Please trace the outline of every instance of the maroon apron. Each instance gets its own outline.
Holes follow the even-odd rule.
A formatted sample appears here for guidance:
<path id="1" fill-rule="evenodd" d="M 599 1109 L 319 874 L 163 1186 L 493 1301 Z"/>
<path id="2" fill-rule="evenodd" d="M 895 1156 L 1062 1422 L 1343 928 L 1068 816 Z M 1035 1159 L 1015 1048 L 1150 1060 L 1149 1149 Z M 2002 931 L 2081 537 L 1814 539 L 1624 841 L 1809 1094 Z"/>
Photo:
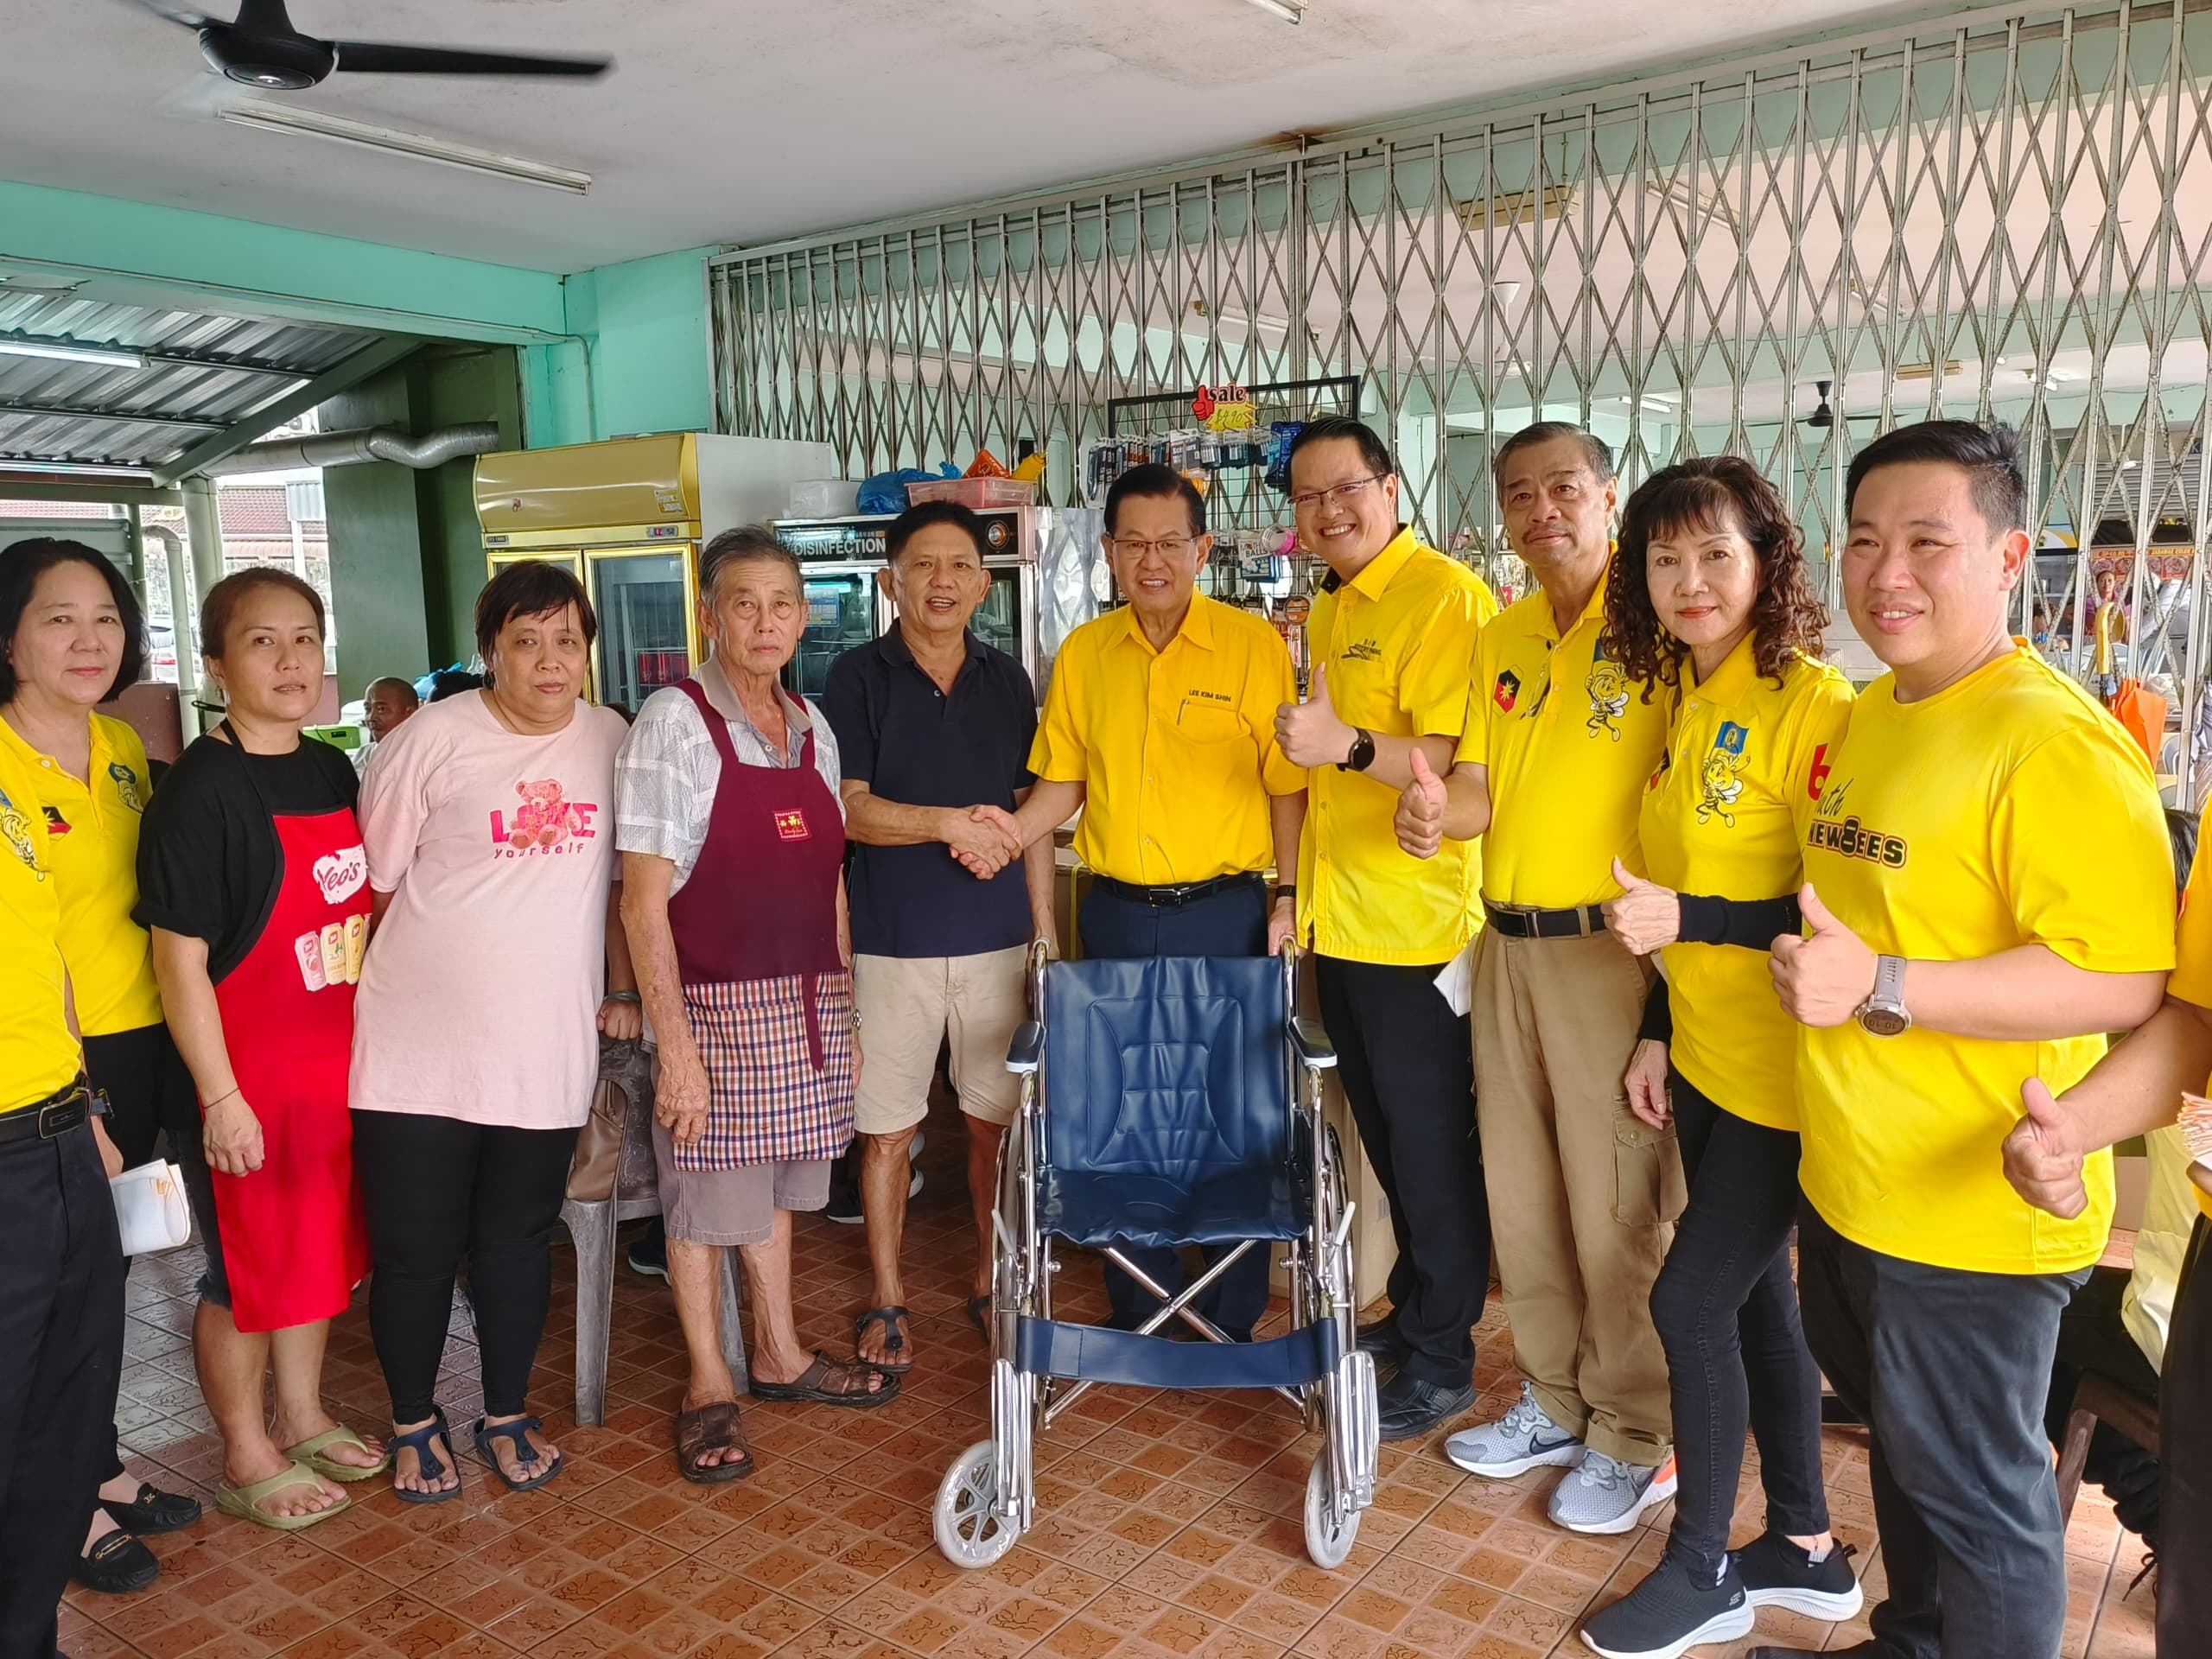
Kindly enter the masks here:
<path id="1" fill-rule="evenodd" d="M 815 734 L 808 730 L 797 767 L 753 766 L 741 762 L 721 716 L 695 678 L 681 683 L 704 721 L 721 765 L 706 836 L 690 877 L 669 901 L 668 912 L 690 1024 L 710 1084 L 709 1122 L 697 1142 L 673 1149 L 676 1168 L 704 1171 L 836 1157 L 850 1143 L 855 1071 L 851 982 L 838 949 L 836 912 L 845 843 L 842 810 L 815 766 Z"/>

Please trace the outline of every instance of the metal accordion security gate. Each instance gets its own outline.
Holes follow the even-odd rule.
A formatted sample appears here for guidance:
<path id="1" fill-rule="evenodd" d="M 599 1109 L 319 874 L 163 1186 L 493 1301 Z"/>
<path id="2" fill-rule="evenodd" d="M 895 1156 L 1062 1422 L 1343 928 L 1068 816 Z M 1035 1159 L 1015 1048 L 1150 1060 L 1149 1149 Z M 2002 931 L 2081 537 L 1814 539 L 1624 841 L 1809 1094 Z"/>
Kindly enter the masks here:
<path id="1" fill-rule="evenodd" d="M 2006 422 L 2021 434 L 2037 551 L 2017 625 L 2072 672 L 2141 677 L 2172 706 L 2159 769 L 2189 804 L 2212 786 L 2212 715 L 2200 692 L 2206 635 L 2208 283 L 2212 283 L 2212 0 L 2031 11 L 1986 7 L 1611 86 L 1346 134 L 1238 158 L 731 252 L 711 267 L 718 426 L 725 431 L 833 443 L 851 475 L 1034 445 L 1055 499 L 1077 499 L 1086 447 L 1106 436 L 1108 401 L 1216 386 L 1360 376 L 1363 407 L 1399 454 L 1402 509 L 1430 541 L 1483 562 L 1504 556 L 1487 458 L 1491 439 L 1541 417 L 1580 421 L 1614 444 L 1626 486 L 1676 458 L 1729 451 L 1752 458 L 1790 499 L 1816 561 L 1839 543 L 1844 473 L 1855 449 L 1890 426 L 1938 415 Z M 2121 607 L 2098 659 L 2099 605 Z"/>

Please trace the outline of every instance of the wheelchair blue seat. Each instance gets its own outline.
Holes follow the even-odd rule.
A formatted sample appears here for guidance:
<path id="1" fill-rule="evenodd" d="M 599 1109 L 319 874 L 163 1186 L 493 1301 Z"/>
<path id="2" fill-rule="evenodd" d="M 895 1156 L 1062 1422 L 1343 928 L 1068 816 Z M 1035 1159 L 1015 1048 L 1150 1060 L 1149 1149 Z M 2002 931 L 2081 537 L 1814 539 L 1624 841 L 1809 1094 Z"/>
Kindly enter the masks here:
<path id="1" fill-rule="evenodd" d="M 1272 958 L 1147 957 L 1058 963 L 1046 977 L 1044 1024 L 1050 1033 L 1045 1066 L 1050 1086 L 1038 1195 L 1039 1230 L 1090 1248 L 1118 1240 L 1150 1247 L 1296 1239 L 1309 1225 L 1309 1183 L 1293 1149 L 1281 965 Z"/>

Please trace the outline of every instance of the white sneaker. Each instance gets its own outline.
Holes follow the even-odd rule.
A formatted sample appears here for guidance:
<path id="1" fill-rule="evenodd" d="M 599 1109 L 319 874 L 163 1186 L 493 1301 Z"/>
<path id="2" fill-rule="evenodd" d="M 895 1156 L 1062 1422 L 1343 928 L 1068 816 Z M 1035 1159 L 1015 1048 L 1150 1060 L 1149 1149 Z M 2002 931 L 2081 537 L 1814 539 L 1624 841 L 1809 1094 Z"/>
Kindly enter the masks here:
<path id="1" fill-rule="evenodd" d="M 1522 1382 L 1520 1400 L 1498 1421 L 1452 1434 L 1445 1444 L 1446 1455 L 1455 1465 L 1477 1475 L 1497 1479 L 1510 1478 L 1539 1466 L 1573 1466 L 1583 1458 L 1583 1444 L 1551 1421 L 1534 1396 L 1529 1383 Z"/>
<path id="2" fill-rule="evenodd" d="M 1554 1491 L 1548 1505 L 1549 1518 L 1558 1526 L 1582 1534 L 1611 1535 L 1630 1531 L 1646 1510 L 1665 1501 L 1676 1491 L 1676 1464 L 1672 1455 L 1657 1468 L 1628 1464 L 1594 1451 L 1586 1453 L 1574 1472 L 1562 1478 Z"/>

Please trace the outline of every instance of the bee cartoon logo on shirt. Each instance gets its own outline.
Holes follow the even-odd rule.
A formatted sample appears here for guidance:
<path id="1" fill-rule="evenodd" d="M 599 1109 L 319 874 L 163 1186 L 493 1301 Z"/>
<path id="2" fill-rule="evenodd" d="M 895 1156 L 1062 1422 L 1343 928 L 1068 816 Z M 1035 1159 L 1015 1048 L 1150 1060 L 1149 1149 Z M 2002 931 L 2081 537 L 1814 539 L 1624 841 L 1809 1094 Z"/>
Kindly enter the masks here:
<path id="1" fill-rule="evenodd" d="M 106 769 L 108 776 L 114 785 L 118 798 L 127 810 L 143 815 L 143 800 L 139 790 L 137 775 L 132 769 L 119 763 L 111 762 Z"/>
<path id="2" fill-rule="evenodd" d="M 779 838 L 785 841 L 803 841 L 810 838 L 811 835 L 802 810 L 793 809 L 775 811 L 773 817 L 774 825 Z"/>
<path id="3" fill-rule="evenodd" d="M 1736 820 L 1729 809 L 1734 805 L 1745 787 L 1738 774 L 1746 763 L 1745 748 L 1748 728 L 1732 721 L 1723 721 L 1712 747 L 1700 766 L 1700 798 L 1694 813 L 1699 823 L 1708 823 L 1716 816 L 1725 826 L 1732 828 Z"/>
<path id="4" fill-rule="evenodd" d="M 43 880 L 48 874 L 38 861 L 35 847 L 30 835 L 30 822 L 3 792 L 0 792 L 0 838 L 4 838 L 10 848 L 37 880 Z"/>
<path id="5" fill-rule="evenodd" d="M 1600 655 L 1594 659 L 1585 685 L 1590 699 L 1591 716 L 1586 724 L 1587 732 L 1593 736 L 1602 731 L 1618 743 L 1622 734 L 1613 722 L 1624 715 L 1629 696 L 1629 683 L 1621 665 Z"/>

